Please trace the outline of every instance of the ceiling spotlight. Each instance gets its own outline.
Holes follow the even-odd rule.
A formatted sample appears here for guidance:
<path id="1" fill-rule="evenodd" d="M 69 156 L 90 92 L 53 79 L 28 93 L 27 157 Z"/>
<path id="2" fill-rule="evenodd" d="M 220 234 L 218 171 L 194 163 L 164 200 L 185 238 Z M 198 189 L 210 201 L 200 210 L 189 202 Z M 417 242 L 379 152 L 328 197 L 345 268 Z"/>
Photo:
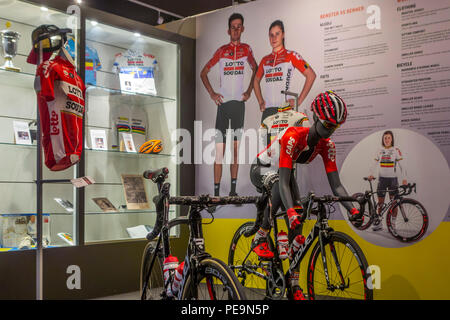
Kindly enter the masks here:
<path id="1" fill-rule="evenodd" d="M 82 4 L 82 0 L 77 0 L 75 1 L 79 4 Z"/>
<path id="2" fill-rule="evenodd" d="M 158 16 L 157 23 L 159 25 L 163 23 L 164 22 L 164 18 L 162 17 L 160 12 L 158 12 Z"/>

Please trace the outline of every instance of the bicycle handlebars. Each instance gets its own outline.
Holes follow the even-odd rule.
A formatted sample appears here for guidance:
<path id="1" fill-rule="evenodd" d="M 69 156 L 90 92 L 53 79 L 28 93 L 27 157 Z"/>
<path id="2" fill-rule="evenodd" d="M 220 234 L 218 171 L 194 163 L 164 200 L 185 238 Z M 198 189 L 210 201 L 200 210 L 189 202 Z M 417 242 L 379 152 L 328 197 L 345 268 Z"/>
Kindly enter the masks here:
<path id="1" fill-rule="evenodd" d="M 169 170 L 166 167 L 155 170 L 148 170 L 143 173 L 144 178 L 149 179 L 158 184 L 158 188 L 159 194 L 153 198 L 153 202 L 155 203 L 157 215 L 154 229 L 145 237 L 150 241 L 156 238 L 160 233 L 163 226 L 167 225 L 168 221 L 165 221 L 169 218 L 165 216 L 165 207 L 167 207 L 171 204 L 197 206 L 205 208 L 211 205 L 245 204 L 254 203 L 257 205 L 258 211 L 266 206 L 260 202 L 263 201 L 262 197 L 252 196 L 244 196 L 240 197 L 238 196 L 214 197 L 207 194 L 198 196 L 188 196 L 170 197 L 169 191 L 171 187 L 169 183 L 163 183 L 169 174 Z"/>

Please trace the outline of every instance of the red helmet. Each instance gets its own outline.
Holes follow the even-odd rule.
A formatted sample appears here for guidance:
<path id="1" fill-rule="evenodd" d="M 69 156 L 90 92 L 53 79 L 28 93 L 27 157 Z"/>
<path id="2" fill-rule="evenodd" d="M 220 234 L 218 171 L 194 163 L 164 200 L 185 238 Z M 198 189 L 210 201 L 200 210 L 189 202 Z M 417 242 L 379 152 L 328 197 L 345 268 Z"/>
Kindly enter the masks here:
<path id="1" fill-rule="evenodd" d="M 347 108 L 345 102 L 337 94 L 330 90 L 325 92 L 318 95 L 314 100 L 311 105 L 311 109 L 321 122 L 327 127 L 327 125 L 336 126 L 336 127 L 342 124 L 346 121 L 347 113 Z"/>

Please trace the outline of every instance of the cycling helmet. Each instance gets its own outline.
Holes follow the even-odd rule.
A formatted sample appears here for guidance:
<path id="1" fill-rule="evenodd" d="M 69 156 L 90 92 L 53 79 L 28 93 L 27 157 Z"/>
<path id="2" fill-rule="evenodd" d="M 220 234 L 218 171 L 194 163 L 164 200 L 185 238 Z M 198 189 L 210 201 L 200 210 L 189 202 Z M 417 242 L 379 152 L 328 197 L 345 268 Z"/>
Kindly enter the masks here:
<path id="1" fill-rule="evenodd" d="M 141 145 L 140 149 L 139 150 L 140 153 L 154 154 L 158 153 L 162 151 L 162 144 L 161 140 L 155 139 L 151 140 L 150 140 Z"/>
<path id="2" fill-rule="evenodd" d="M 314 113 L 314 114 L 324 126 L 325 128 L 329 129 L 336 128 L 342 124 L 346 121 L 347 113 L 347 108 L 345 102 L 337 94 L 330 90 L 325 92 L 318 95 L 314 100 L 311 105 L 311 109 Z"/>
<path id="3" fill-rule="evenodd" d="M 60 49 L 64 45 L 67 40 L 67 33 L 71 33 L 73 31 L 70 29 L 61 29 L 54 25 L 41 25 L 36 28 L 32 33 L 31 37 L 32 41 L 32 48 L 30 53 L 26 61 L 31 64 L 38 64 L 39 42 L 41 44 L 43 51 L 43 61 L 48 60 L 53 52 Z"/>

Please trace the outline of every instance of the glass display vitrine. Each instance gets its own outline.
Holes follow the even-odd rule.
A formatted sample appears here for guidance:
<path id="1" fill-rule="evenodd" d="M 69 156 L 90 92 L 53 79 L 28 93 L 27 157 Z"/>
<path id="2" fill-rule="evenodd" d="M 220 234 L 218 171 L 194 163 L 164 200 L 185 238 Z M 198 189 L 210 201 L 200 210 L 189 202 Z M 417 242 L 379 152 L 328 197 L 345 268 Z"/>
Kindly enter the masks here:
<path id="1" fill-rule="evenodd" d="M 77 165 L 63 171 L 53 172 L 42 165 L 43 179 L 66 181 L 59 183 L 44 184 L 42 195 L 43 203 L 44 241 L 45 247 L 74 246 L 63 234 L 74 237 L 77 233 L 77 213 L 84 214 L 84 242 L 94 242 L 143 238 L 146 231 L 151 229 L 155 220 L 155 207 L 152 199 L 157 193 L 155 185 L 149 181 L 142 181 L 145 190 L 146 200 L 139 196 L 138 177 L 131 180 L 130 176 L 141 176 L 145 170 L 166 166 L 170 171 L 171 194 L 177 194 L 179 188 L 178 169 L 171 133 L 179 127 L 179 44 L 139 34 L 133 30 L 125 30 L 91 20 L 80 21 L 80 26 L 85 32 L 85 43 L 79 43 L 76 27 L 65 48 L 76 58 L 84 49 L 86 65 L 84 70 L 86 87 L 85 138 L 85 151 L 82 160 L 85 175 L 93 178 L 96 183 L 85 188 L 81 213 L 77 206 L 77 192 L 69 180 L 77 177 Z M 36 181 L 37 153 L 35 134 L 37 114 L 36 95 L 34 88 L 36 65 L 28 64 L 26 60 L 31 48 L 31 33 L 38 25 L 53 24 L 61 28 L 72 27 L 75 20 L 65 13 L 23 1 L 0 2 L 0 30 L 17 31 L 17 48 L 11 62 L 16 69 L 0 69 L 0 152 L 3 158 L 0 173 L 0 191 L 3 200 L 0 204 L 0 251 L 34 248 L 21 241 L 27 236 L 34 237 L 37 193 Z M 139 153 L 142 143 L 150 140 L 160 140 L 163 149 L 157 153 Z M 26 134 L 30 134 L 30 144 L 20 144 L 16 137 L 19 127 L 26 128 Z M 6 45 L 0 47 L 0 67 L 5 63 Z M 177 207 L 171 210 L 172 217 L 179 215 Z M 176 235 L 178 230 L 172 230 L 172 235 Z"/>
<path id="2" fill-rule="evenodd" d="M 85 173 L 96 181 L 94 185 L 87 187 L 85 193 L 85 242 L 106 241 L 124 239 L 143 238 L 148 230 L 154 225 L 156 214 L 152 199 L 157 193 L 156 185 L 142 178 L 142 173 L 146 170 L 167 166 L 170 171 L 171 192 L 176 195 L 178 188 L 178 169 L 171 136 L 178 126 L 178 88 L 179 50 L 177 44 L 148 37 L 131 30 L 123 30 L 91 20 L 86 20 L 86 119 L 85 134 L 86 138 Z M 149 140 L 161 140 L 162 149 L 157 153 L 140 153 L 141 146 Z M 178 208 L 172 208 L 171 213 L 172 217 L 178 216 Z M 177 234 L 174 229 L 172 235 Z"/>
<path id="3" fill-rule="evenodd" d="M 2 1 L 0 5 L 0 29 L 1 33 L 0 58 L 0 66 L 5 66 L 5 60 L 9 60 L 5 68 L 0 68 L 0 153 L 2 157 L 0 173 L 0 192 L 2 201 L 0 201 L 0 251 L 6 251 L 35 248 L 34 241 L 29 240 L 36 237 L 36 171 L 37 165 L 36 130 L 37 108 L 34 84 L 36 65 L 28 64 L 26 60 L 31 48 L 31 33 L 38 26 L 44 24 L 53 24 L 62 28 L 67 26 L 70 17 L 62 12 L 20 1 Z M 74 187 L 69 183 L 45 185 L 43 198 L 44 246 L 48 247 L 70 245 L 57 235 L 63 233 L 73 234 L 76 206 L 74 195 Z M 52 172 L 43 165 L 43 180 L 68 180 L 74 178 L 76 167 L 60 172 Z M 76 39 L 76 33 L 71 36 Z"/>

